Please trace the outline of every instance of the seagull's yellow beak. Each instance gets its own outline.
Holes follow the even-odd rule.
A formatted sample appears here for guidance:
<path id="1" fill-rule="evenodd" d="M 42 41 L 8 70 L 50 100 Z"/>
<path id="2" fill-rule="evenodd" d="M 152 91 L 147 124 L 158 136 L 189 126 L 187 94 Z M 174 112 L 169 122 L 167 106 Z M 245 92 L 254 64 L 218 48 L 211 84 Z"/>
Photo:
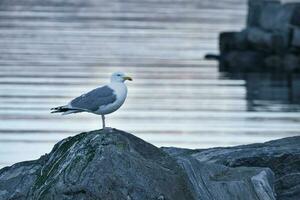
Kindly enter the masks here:
<path id="1" fill-rule="evenodd" d="M 124 80 L 127 80 L 132 81 L 132 78 L 128 76 L 123 77 Z"/>

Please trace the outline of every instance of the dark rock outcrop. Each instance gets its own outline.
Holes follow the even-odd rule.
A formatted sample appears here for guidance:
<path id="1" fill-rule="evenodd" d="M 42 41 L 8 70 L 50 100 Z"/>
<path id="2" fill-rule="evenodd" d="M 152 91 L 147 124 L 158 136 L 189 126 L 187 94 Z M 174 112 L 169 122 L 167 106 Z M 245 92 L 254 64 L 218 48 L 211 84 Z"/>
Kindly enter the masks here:
<path id="1" fill-rule="evenodd" d="M 200 162 L 205 163 L 210 163 L 223 165 L 235 169 L 242 167 L 265 167 L 271 169 L 275 175 L 275 190 L 277 195 L 277 199 L 282 200 L 299 200 L 300 194 L 300 137 L 291 137 L 283 139 L 272 141 L 261 144 L 255 144 L 224 148 L 215 148 L 204 150 L 185 150 L 173 148 L 166 148 L 165 151 L 176 157 L 184 156 L 185 157 L 189 155 Z"/>
<path id="2" fill-rule="evenodd" d="M 300 71 L 300 66 L 299 59 L 294 59 L 300 57 L 300 27 L 299 23 L 300 19 L 300 3 L 291 3 L 281 4 L 279 0 L 248 0 L 248 16 L 246 28 L 239 32 L 227 32 L 221 33 L 219 38 L 220 54 L 220 71 L 239 72 L 271 72 L 276 73 L 280 72 L 293 73 Z"/>
<path id="3" fill-rule="evenodd" d="M 74 200 L 79 199 L 93 199 L 114 200 L 125 199 L 129 200 L 148 199 L 159 199 L 157 200 L 170 199 L 187 200 L 194 199 L 193 194 L 190 190 L 188 179 L 184 172 L 177 164 L 173 158 L 156 147 L 130 134 L 115 130 L 110 131 L 95 131 L 86 133 L 82 133 L 76 136 L 68 138 L 56 144 L 52 151 L 48 154 L 35 161 L 19 163 L 9 167 L 5 168 L 0 171 L 0 199 L 44 199 L 70 199 Z"/>
<path id="4" fill-rule="evenodd" d="M 295 199 L 299 193 L 299 175 L 300 165 L 299 160 L 300 144 L 300 137 L 291 138 L 265 143 L 226 148 L 216 148 L 204 150 L 195 150 L 172 148 L 158 148 L 130 134 L 115 129 L 94 131 L 80 134 L 63 140 L 55 145 L 52 151 L 37 160 L 18 163 L 0 170 L 0 200 L 13 199 L 101 199 L 110 200 L 119 199 L 138 200 L 142 199 L 173 200 L 195 199 L 208 200 L 212 199 L 219 200 L 236 200 L 240 199 L 247 200 L 274 200 L 277 192 L 278 199 L 286 200 Z M 274 179 L 276 187 L 274 191 Z"/>
<path id="5" fill-rule="evenodd" d="M 275 200 L 275 193 L 273 189 L 273 182 L 274 176 L 272 171 L 268 168 L 240 167 L 233 168 L 218 164 L 202 162 L 186 154 L 174 156 L 188 175 L 193 187 L 193 190 L 196 196 L 196 199 L 207 200 L 215 199 L 218 200 L 236 200 L 240 199 L 247 200 L 258 200 L 262 199 L 267 200 Z"/>

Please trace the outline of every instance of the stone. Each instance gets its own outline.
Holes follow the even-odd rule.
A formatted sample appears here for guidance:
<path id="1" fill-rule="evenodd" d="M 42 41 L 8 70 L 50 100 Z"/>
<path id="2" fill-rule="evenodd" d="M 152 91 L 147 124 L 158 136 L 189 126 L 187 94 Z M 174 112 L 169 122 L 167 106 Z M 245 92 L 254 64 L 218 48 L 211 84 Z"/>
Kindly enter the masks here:
<path id="1" fill-rule="evenodd" d="M 276 13 L 274 20 L 275 21 L 274 28 L 276 30 L 284 30 L 288 28 L 292 20 L 292 19 L 294 12 L 294 11 L 300 4 L 294 3 L 287 3 L 282 5 L 280 10 Z"/>
<path id="2" fill-rule="evenodd" d="M 247 28 L 246 31 L 247 36 L 247 40 L 251 49 L 257 50 L 270 53 L 274 53 L 283 51 L 286 45 L 284 42 L 285 41 L 284 36 L 279 33 L 275 33 L 264 31 L 263 29 L 257 28 Z"/>
<path id="3" fill-rule="evenodd" d="M 300 137 L 289 138 L 263 143 L 224 148 L 216 148 L 195 150 L 175 148 L 158 148 L 128 133 L 115 129 L 86 132 L 67 138 L 56 144 L 51 152 L 43 156 L 38 160 L 22 162 L 0 170 L 0 200 L 15 199 L 21 200 L 29 199 L 33 200 L 44 199 L 76 200 L 81 199 L 94 200 L 98 199 L 113 200 L 125 199 L 130 200 L 150 199 L 157 200 L 208 200 L 212 199 L 219 200 L 262 200 L 272 200 L 276 198 L 280 200 L 296 200 L 300 193 Z"/>
<path id="4" fill-rule="evenodd" d="M 294 10 L 294 11 L 291 17 L 291 23 L 290 23 L 291 25 L 299 27 L 300 25 L 300 5 L 298 5 Z"/>
<path id="5" fill-rule="evenodd" d="M 281 56 L 277 55 L 271 55 L 267 57 L 264 60 L 264 61 L 267 71 L 274 72 L 279 72 L 283 71 L 283 63 L 282 59 L 283 60 Z"/>
<path id="6" fill-rule="evenodd" d="M 266 167 L 271 169 L 275 175 L 275 188 L 277 195 L 277 199 L 282 200 L 298 200 L 300 195 L 300 181 L 299 177 L 300 169 L 300 136 L 296 137 L 292 137 L 268 142 L 260 144 L 243 145 L 241 146 L 225 148 L 214 148 L 206 150 L 201 150 L 190 152 L 188 153 L 200 162 L 220 164 L 230 167 Z"/>
<path id="7" fill-rule="evenodd" d="M 219 37 L 219 49 L 221 53 L 222 54 L 223 54 L 230 51 L 237 50 L 246 50 L 248 47 L 247 36 L 245 31 L 240 31 L 242 32 L 222 32 Z"/>
<path id="8" fill-rule="evenodd" d="M 220 60 L 220 58 L 221 60 L 220 55 L 213 54 L 209 54 L 209 53 L 205 55 L 204 58 L 204 59 L 209 60 Z"/>
<path id="9" fill-rule="evenodd" d="M 248 0 L 248 12 L 247 27 L 240 32 L 224 32 L 220 34 L 219 43 L 220 50 L 219 65 L 220 71 L 239 72 L 261 72 L 266 71 L 274 73 L 285 72 L 291 73 L 300 72 L 299 62 L 298 58 L 300 54 L 300 3 L 282 3 L 278 0 Z"/>
<path id="10" fill-rule="evenodd" d="M 271 3 L 265 4 L 263 8 L 262 9 L 261 14 L 259 18 L 259 27 L 266 31 L 272 31 L 275 29 L 276 25 L 276 21 L 277 13 L 279 13 L 282 7 L 283 6 L 279 3 L 278 2 L 274 3 Z"/>
<path id="11" fill-rule="evenodd" d="M 283 66 L 285 69 L 285 71 L 290 72 L 295 72 L 300 70 L 300 57 L 296 55 L 292 54 L 286 54 L 283 59 Z"/>
<path id="12" fill-rule="evenodd" d="M 299 27 L 295 27 L 292 29 L 292 33 L 291 46 L 293 47 L 300 48 L 300 27 L 298 28 Z"/>
<path id="13" fill-rule="evenodd" d="M 264 57 L 265 57 L 264 53 L 259 52 L 255 51 L 232 51 L 226 54 L 224 54 L 221 58 L 221 64 L 223 64 L 223 68 L 227 71 L 234 72 L 253 72 L 262 71 L 264 68 Z"/>
<path id="14" fill-rule="evenodd" d="M 260 21 L 263 10 L 267 4 L 268 5 L 275 6 L 280 5 L 280 1 L 278 0 L 248 0 L 248 10 L 247 23 L 247 27 L 259 27 L 260 23 Z"/>
<path id="15" fill-rule="evenodd" d="M 178 155 L 180 156 L 175 156 L 180 164 L 181 164 L 188 175 L 191 182 L 192 182 L 193 188 L 196 194 L 196 199 L 207 200 L 215 199 L 218 200 L 237 200 L 241 199 L 246 200 L 258 200 L 262 199 L 267 200 L 275 200 L 275 193 L 273 189 L 273 184 L 274 176 L 272 171 L 267 168 L 254 168 L 240 167 L 232 168 L 217 164 L 201 162 L 191 156 L 185 155 Z"/>
<path id="16" fill-rule="evenodd" d="M 290 79 L 291 85 L 291 100 L 294 102 L 300 102 L 300 92 L 299 94 L 300 88 L 300 73 L 296 73 L 298 74 L 292 74 Z"/>
<path id="17" fill-rule="evenodd" d="M 116 130 L 109 131 L 103 130 L 84 133 L 63 140 L 55 145 L 52 151 L 40 159 L 35 161 L 19 163 L 10 167 L 0 170 L 0 200 L 9 199 L 58 199 L 65 200 L 70 199 L 74 200 L 79 199 L 103 199 L 108 200 L 129 199 L 133 200 L 144 199 L 167 199 L 190 200 L 194 199 L 192 191 L 190 191 L 189 182 L 185 173 L 172 157 L 156 147 L 130 134 Z"/>

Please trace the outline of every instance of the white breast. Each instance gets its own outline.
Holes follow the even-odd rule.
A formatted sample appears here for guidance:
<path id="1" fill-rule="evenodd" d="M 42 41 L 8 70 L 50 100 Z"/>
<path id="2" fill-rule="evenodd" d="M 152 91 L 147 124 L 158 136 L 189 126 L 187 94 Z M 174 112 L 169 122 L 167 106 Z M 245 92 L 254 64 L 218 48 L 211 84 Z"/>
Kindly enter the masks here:
<path id="1" fill-rule="evenodd" d="M 115 111 L 121 107 L 125 101 L 125 100 L 127 96 L 127 86 L 122 82 L 113 82 L 108 85 L 108 86 L 113 89 L 116 96 L 116 100 L 114 103 L 103 106 L 102 105 L 97 112 L 95 113 L 100 114 L 109 114 Z"/>

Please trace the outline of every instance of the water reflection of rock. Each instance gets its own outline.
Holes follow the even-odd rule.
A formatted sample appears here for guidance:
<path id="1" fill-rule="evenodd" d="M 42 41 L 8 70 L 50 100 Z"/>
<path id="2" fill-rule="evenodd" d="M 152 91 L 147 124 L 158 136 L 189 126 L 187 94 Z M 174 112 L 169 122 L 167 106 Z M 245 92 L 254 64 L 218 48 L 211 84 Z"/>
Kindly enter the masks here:
<path id="1" fill-rule="evenodd" d="M 248 108 L 249 111 L 261 111 L 265 110 L 272 111 L 291 111 L 300 110 L 300 75 L 275 74 L 257 73 L 249 73 L 247 74 L 228 74 L 227 76 L 233 79 L 244 79 L 246 82 L 246 96 Z"/>

